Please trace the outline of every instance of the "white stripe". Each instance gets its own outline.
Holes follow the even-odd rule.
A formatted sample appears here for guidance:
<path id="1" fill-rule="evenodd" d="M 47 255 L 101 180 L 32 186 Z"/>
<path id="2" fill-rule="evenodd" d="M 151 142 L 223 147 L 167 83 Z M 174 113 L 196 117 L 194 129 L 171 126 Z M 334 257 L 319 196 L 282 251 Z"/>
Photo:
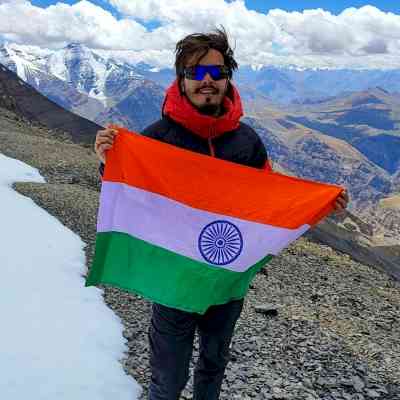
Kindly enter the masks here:
<path id="1" fill-rule="evenodd" d="M 103 182 L 101 193 L 98 221 L 98 232 L 116 231 L 126 233 L 155 245 L 204 263 L 239 272 L 246 270 L 269 254 L 276 255 L 285 247 L 304 233 L 310 226 L 306 224 L 297 229 L 281 228 L 214 213 L 194 208 L 160 195 L 120 183 L 108 182 Z M 222 258 L 218 261 L 215 254 L 206 252 L 218 246 L 212 245 L 214 237 L 218 236 L 216 229 L 202 236 L 202 250 L 208 259 L 203 256 L 199 246 L 199 237 L 204 228 L 217 220 L 227 221 L 237 227 L 241 234 L 243 246 L 239 256 L 228 264 L 224 265 L 215 265 L 233 258 L 236 251 L 238 240 L 233 240 L 233 247 L 226 248 L 223 242 L 218 243 L 226 250 L 220 254 L 225 254 L 228 259 Z M 224 237 L 228 239 L 238 239 L 237 230 L 228 224 L 230 231 Z"/>

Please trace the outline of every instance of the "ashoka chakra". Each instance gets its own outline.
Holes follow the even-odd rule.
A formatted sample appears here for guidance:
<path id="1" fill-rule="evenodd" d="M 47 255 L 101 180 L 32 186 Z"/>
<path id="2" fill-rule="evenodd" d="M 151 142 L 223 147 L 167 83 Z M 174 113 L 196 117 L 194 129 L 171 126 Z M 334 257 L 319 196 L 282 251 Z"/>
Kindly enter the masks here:
<path id="1" fill-rule="evenodd" d="M 225 265 L 230 263 L 237 259 L 241 252 L 243 247 L 243 239 L 241 233 L 237 227 L 229 221 L 217 220 L 205 226 L 200 234 L 198 242 L 199 250 L 204 259 L 211 264 L 220 265 Z"/>

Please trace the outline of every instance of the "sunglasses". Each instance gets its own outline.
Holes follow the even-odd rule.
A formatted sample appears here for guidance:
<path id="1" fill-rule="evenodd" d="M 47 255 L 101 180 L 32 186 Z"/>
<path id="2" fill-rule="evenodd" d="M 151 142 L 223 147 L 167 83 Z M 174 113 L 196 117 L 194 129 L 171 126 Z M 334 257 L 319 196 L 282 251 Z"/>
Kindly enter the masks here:
<path id="1" fill-rule="evenodd" d="M 207 73 L 211 76 L 213 80 L 218 80 L 225 79 L 229 78 L 229 72 L 228 68 L 224 65 L 194 65 L 196 66 L 185 67 L 183 73 L 185 78 L 192 80 L 196 80 L 199 81 L 203 80 Z"/>

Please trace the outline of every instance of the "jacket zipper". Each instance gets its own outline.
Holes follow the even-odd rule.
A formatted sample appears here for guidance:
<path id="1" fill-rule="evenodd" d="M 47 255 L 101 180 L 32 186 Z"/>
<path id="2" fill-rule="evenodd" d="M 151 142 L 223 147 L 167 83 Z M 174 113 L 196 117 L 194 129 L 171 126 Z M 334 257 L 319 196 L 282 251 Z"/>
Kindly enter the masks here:
<path id="1" fill-rule="evenodd" d="M 215 128 L 213 124 L 210 128 L 210 137 L 208 139 L 208 144 L 211 156 L 214 157 L 215 157 L 215 150 L 213 144 L 212 145 L 212 140 L 215 136 Z"/>
<path id="2" fill-rule="evenodd" d="M 211 156 L 214 157 L 215 157 L 215 151 L 211 140 L 212 140 L 211 136 L 209 139 L 208 137 L 208 143 L 210 151 Z"/>

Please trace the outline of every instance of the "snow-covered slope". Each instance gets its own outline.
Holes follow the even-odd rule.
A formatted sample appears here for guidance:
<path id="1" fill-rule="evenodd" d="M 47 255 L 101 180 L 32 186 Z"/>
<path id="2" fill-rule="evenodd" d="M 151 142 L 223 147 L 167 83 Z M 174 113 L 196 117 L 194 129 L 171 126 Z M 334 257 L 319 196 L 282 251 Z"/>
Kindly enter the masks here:
<path id="1" fill-rule="evenodd" d="M 32 76 L 34 78 L 39 72 L 44 72 L 46 68 L 45 64 L 46 56 L 50 55 L 52 51 L 34 46 L 24 46 L 13 44 L 4 44 L 0 49 L 0 62 L 8 68 L 14 71 L 23 80 L 28 82 Z"/>

